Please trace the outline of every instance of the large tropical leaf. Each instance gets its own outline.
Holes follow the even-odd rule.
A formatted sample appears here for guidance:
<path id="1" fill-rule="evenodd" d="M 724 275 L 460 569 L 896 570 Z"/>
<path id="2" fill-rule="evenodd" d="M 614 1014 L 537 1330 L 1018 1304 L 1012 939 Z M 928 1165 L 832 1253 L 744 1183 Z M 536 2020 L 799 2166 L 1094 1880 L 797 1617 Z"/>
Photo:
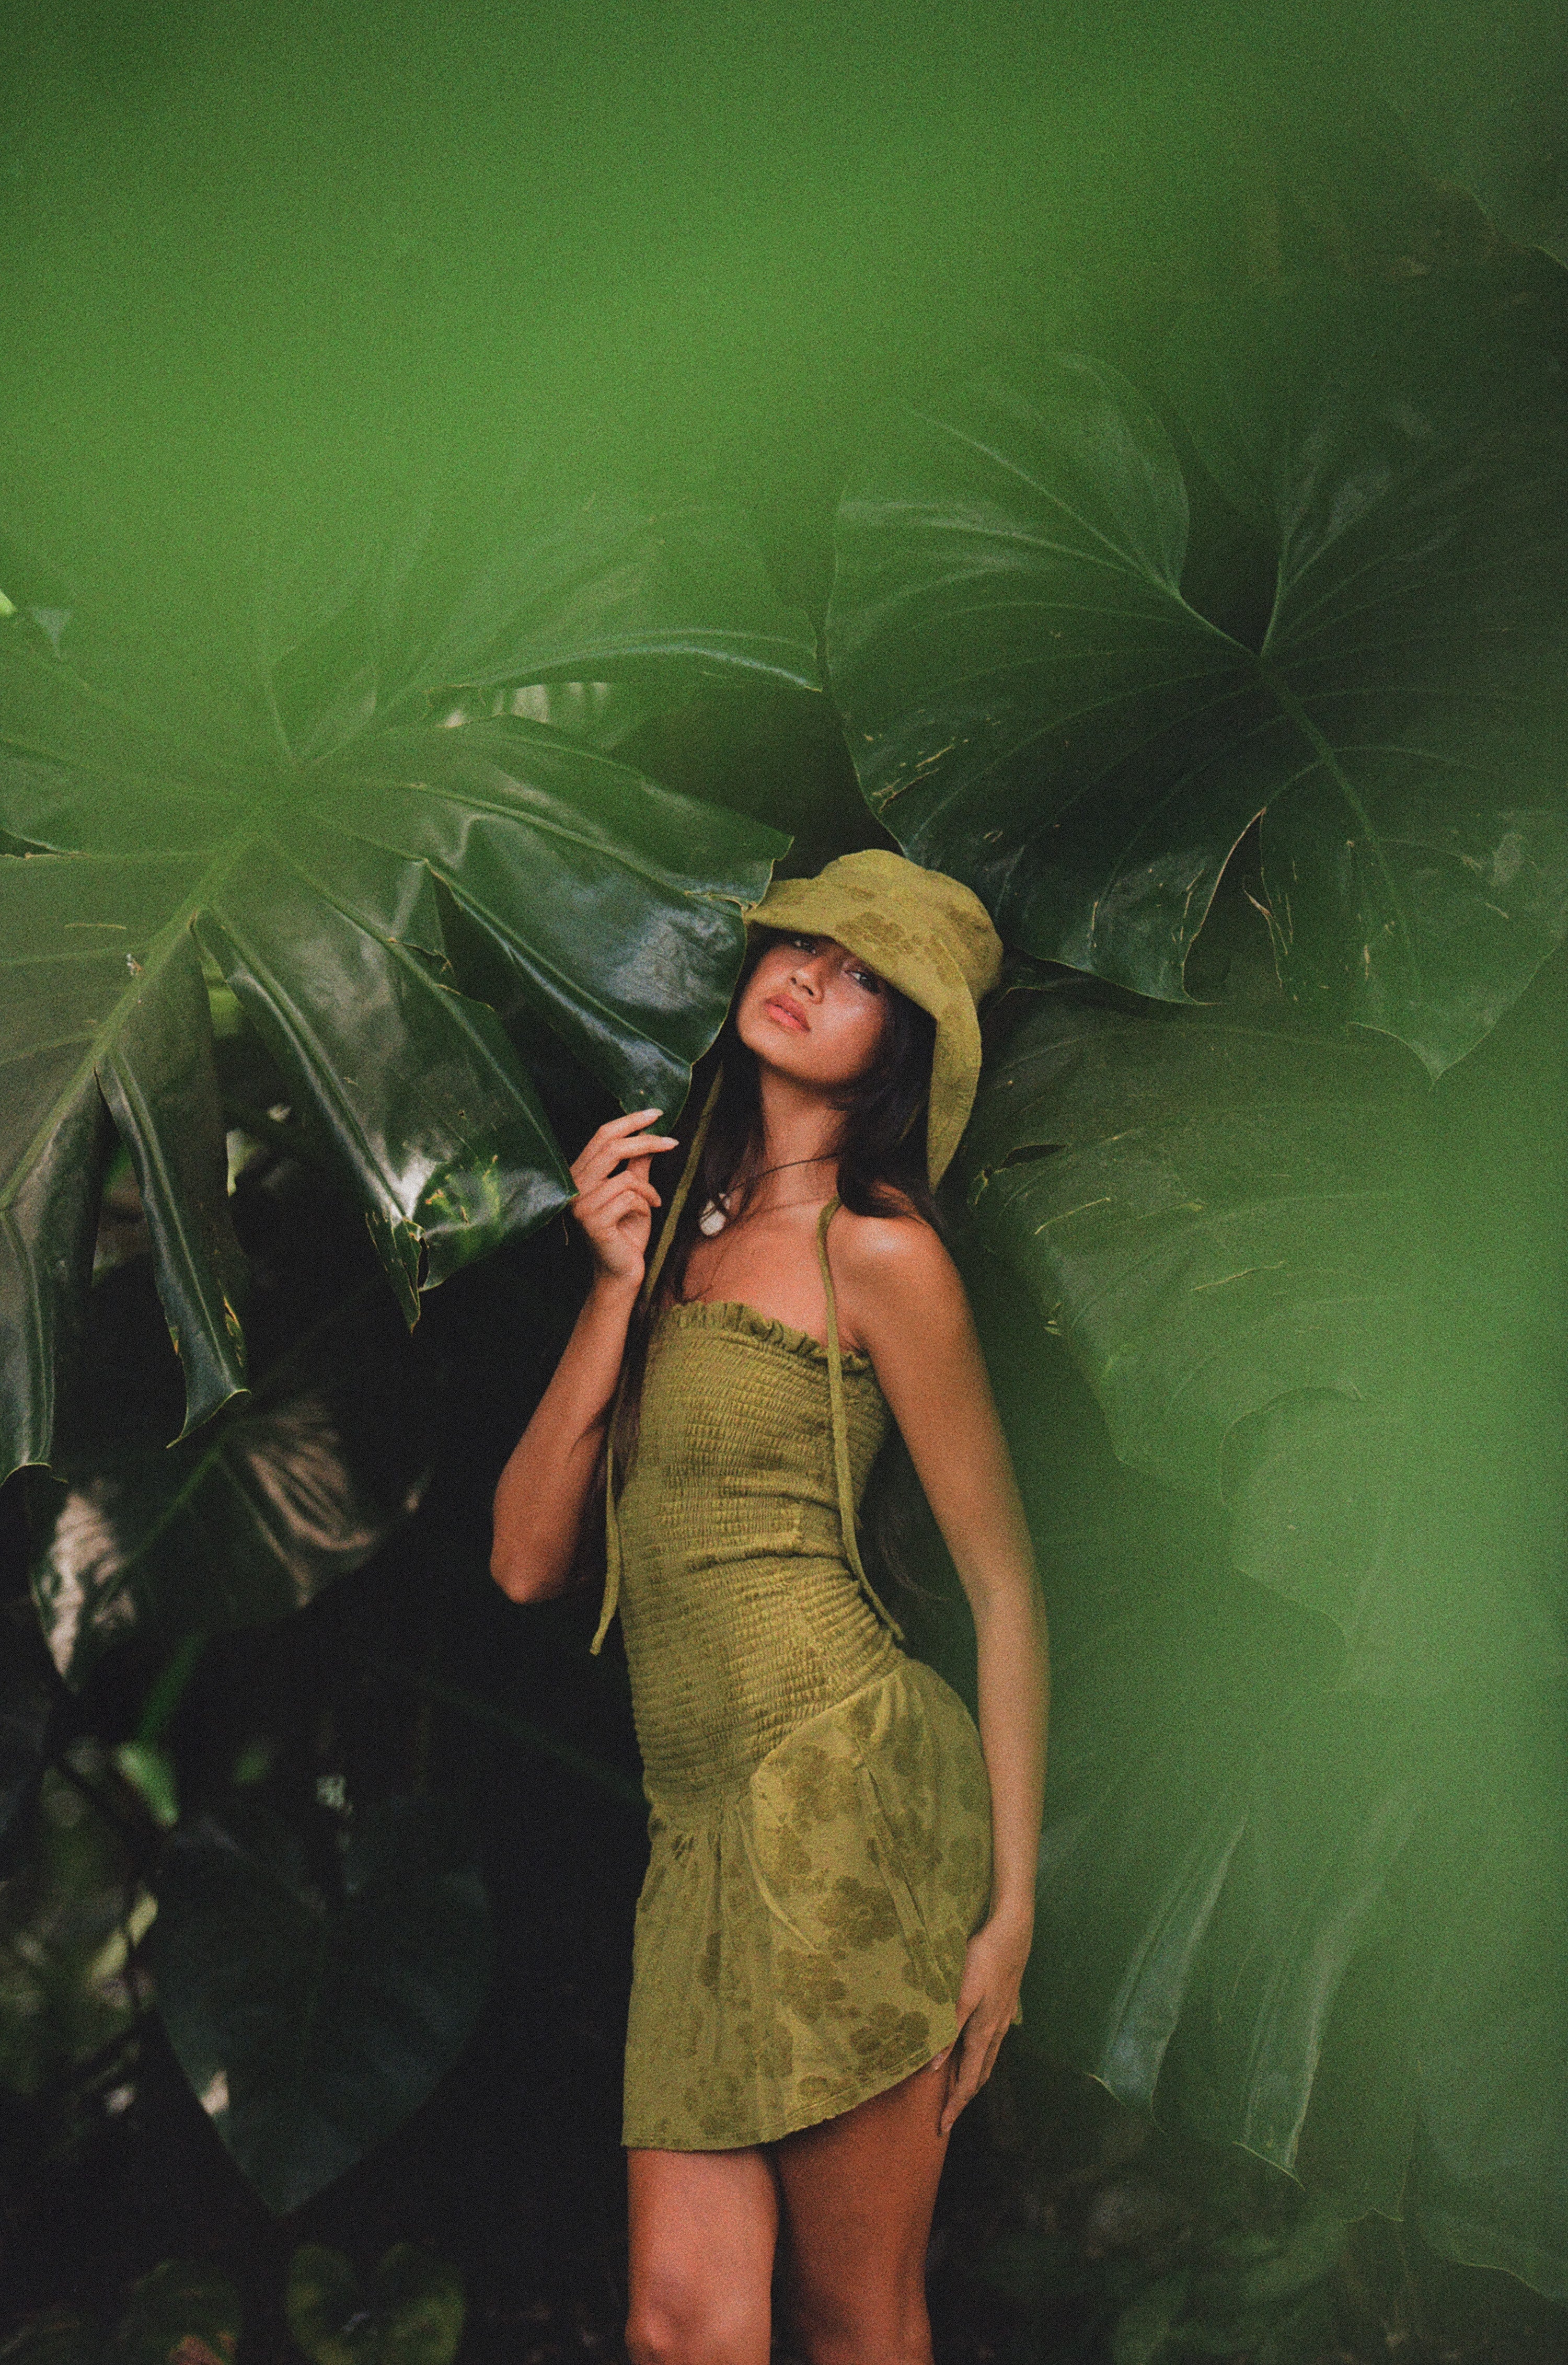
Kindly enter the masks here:
<path id="1" fill-rule="evenodd" d="M 94 1335 L 97 1396 L 115 1408 L 111 1424 L 73 1438 L 58 1464 L 62 1486 L 39 1476 L 33 1494 L 38 1529 L 31 1577 L 38 1616 L 61 1674 L 78 1687 L 106 1652 L 134 1635 L 171 1652 L 185 1636 L 267 1622 L 305 1605 L 331 1580 L 362 1565 L 417 1508 L 431 1471 L 432 1376 L 386 1295 L 374 1283 L 321 1313 L 259 1377 L 250 1395 L 169 1450 L 160 1426 L 161 1393 L 151 1384 L 158 1340 L 134 1321 L 115 1336 Z M 133 1271 L 114 1276 L 114 1295 L 130 1296 L 144 1275 Z"/>
<path id="2" fill-rule="evenodd" d="M 1568 409 L 1562 362 L 1548 349 L 1500 341 L 1495 320 L 1439 292 L 1313 286 L 1196 316 L 1175 342 L 1170 375 L 1181 418 L 1209 472 L 1262 539 L 1262 627 L 1256 649 L 1182 598 L 1191 506 L 1182 460 L 1148 403 L 1110 367 L 1078 356 L 1051 360 L 1028 393 L 989 385 L 902 419 L 842 503 L 828 644 L 831 674 L 868 801 L 910 854 L 974 884 L 1011 942 L 1151 995 L 1181 1000 L 1185 960 L 1237 842 L 1261 813 L 1265 888 L 1282 978 L 1295 1000 L 1399 1036 L 1437 1072 L 1474 1045 L 1523 989 L 1568 922 L 1567 727 L 1557 679 L 1568 607 Z"/>
<path id="3" fill-rule="evenodd" d="M 1548 2292 L 1568 2289 L 1562 2021 L 1553 2001 L 1568 1921 L 1568 1829 L 1562 1810 L 1562 1385 L 1542 1289 L 1551 1126 L 1529 1149 L 1540 1080 L 1519 1023 L 1430 1095 L 1393 1046 L 1318 1036 L 1259 992 L 1205 1010 L 1139 1009 L 1075 981 L 1030 998 L 991 1068 L 966 1146 L 977 1307 L 1029 1508 L 1057 1639 L 1049 1786 L 1025 2028 L 1040 2045 L 1090 2070 L 1126 2102 L 1262 2155 L 1345 2213 L 1411 2214 L 1450 2255 L 1510 2269 Z M 1455 1239 L 1477 1164 L 1483 1237 Z"/>
<path id="4" fill-rule="evenodd" d="M 1427 1184 L 1434 1153 L 1417 1068 L 1392 1046 L 1315 1033 L 1263 995 L 1199 1010 L 1110 1008 L 1093 991 L 1068 987 L 1038 996 L 986 1078 L 961 1156 L 980 1237 L 1022 1282 L 1095 1393 L 1118 1456 L 1130 1467 L 1226 1505 L 1235 1564 L 1338 1628 L 1345 1683 L 1394 1691 L 1445 1689 L 1459 1665 L 1561 1669 L 1562 1645 L 1547 1608 L 1555 1545 L 1540 1427 L 1520 1418 L 1516 1307 L 1435 1293 Z"/>
<path id="5" fill-rule="evenodd" d="M 299 1836 L 264 1809 L 238 1807 L 224 1820 L 207 1814 L 169 1841 L 157 1880 L 159 1913 L 149 1945 L 160 2013 L 183 2068 L 235 2160 L 274 2212 L 288 2212 L 332 2181 L 422 2102 L 466 2042 L 487 1991 L 489 1948 L 487 1905 L 478 1873 L 453 1850 L 426 1800 L 390 1800 L 358 1816 L 341 1854 L 341 1875 L 310 1861 Z"/>
<path id="6" fill-rule="evenodd" d="M 1561 1691 L 1541 1686 L 1456 1682 L 1440 1698 L 1401 1704 L 1326 1688 L 1321 1655 L 1260 1601 L 1190 1577 L 1169 1602 L 1102 1627 L 1090 1648 L 1060 1664 L 1027 2023 L 1046 2047 L 1087 2068 L 1126 2102 L 1249 2150 L 1300 2177 L 1346 2214 L 1412 2214 L 1449 2255 L 1507 2269 L 1558 2297 L 1568 2292 L 1563 2022 L 1553 2002 L 1568 1922 L 1568 1831 L 1563 1828 Z"/>
<path id="7" fill-rule="evenodd" d="M 71 666 L 123 709 L 169 723 L 180 745 L 201 745 L 210 763 L 297 767 L 322 764 L 384 729 L 453 711 L 453 696 L 547 682 L 632 682 L 648 707 L 681 702 L 703 677 L 817 687 L 815 641 L 808 617 L 778 600 L 742 518 L 696 488 L 644 490 L 566 484 L 536 467 L 476 493 L 447 476 L 304 465 L 266 483 L 185 450 L 126 485 L 116 514 L 39 519 L 35 534 L 66 556 L 80 591 L 55 638 Z"/>
<path id="8" fill-rule="evenodd" d="M 160 1290 L 186 1373 L 188 1424 L 201 1420 L 245 1381 L 202 958 L 223 976 L 276 1060 L 287 1090 L 340 1152 L 411 1319 L 418 1292 L 563 1205 L 570 1184 L 532 1084 L 493 1012 L 458 992 L 445 948 L 440 895 L 449 891 L 502 954 L 531 1004 L 622 1101 L 678 1107 L 692 1059 L 716 1028 L 743 947 L 738 905 L 758 894 L 783 840 L 763 828 L 667 793 L 547 728 L 507 722 L 380 736 L 348 770 L 217 779 L 191 759 L 175 778 L 158 739 L 20 644 L 0 644 L 0 695 L 10 706 L 10 751 L 0 738 L 0 824 L 43 854 L 0 865 L 0 975 L 6 1082 L 0 1133 L 0 1333 L 6 1395 L 6 1468 L 50 1456 L 59 1374 L 81 1320 L 108 1107 L 134 1159 L 154 1239 Z"/>

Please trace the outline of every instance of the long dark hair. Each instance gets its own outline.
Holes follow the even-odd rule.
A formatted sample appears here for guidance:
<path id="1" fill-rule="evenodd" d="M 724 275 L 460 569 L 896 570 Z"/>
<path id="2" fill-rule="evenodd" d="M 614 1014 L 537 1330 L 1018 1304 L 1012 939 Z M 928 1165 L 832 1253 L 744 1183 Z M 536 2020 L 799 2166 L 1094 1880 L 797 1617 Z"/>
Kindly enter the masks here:
<path id="1" fill-rule="evenodd" d="M 725 1025 L 712 1050 L 699 1064 L 678 1133 L 682 1146 L 668 1160 L 680 1172 L 718 1068 L 723 1076 L 693 1182 L 665 1259 L 654 1303 L 640 1301 L 630 1324 L 612 1440 L 618 1484 L 623 1480 L 635 1452 L 649 1336 L 658 1310 L 679 1298 L 701 1211 L 711 1201 L 725 1200 L 733 1218 L 745 1210 L 746 1170 L 760 1144 L 760 1101 L 756 1058 L 735 1033 L 735 1012 L 753 970 L 779 933 L 757 930 L 742 970 Z M 838 1103 L 843 1114 L 836 1188 L 844 1205 L 856 1215 L 917 1215 L 941 1231 L 941 1219 L 926 1177 L 925 1109 L 929 1095 L 935 1030 L 932 1017 L 908 998 L 884 982 L 890 1017 L 876 1061 Z"/>

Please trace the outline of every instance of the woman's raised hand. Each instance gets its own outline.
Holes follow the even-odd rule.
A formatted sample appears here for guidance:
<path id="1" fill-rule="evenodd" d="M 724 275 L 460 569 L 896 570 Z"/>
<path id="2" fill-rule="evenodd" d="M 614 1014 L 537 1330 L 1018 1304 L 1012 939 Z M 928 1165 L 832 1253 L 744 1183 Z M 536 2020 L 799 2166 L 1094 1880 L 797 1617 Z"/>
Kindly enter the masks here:
<path id="1" fill-rule="evenodd" d="M 596 1131 L 569 1170 L 577 1192 L 571 1210 L 588 1239 L 598 1275 L 635 1291 L 642 1283 L 654 1210 L 662 1202 L 647 1176 L 652 1156 L 678 1147 L 675 1138 L 650 1134 L 646 1129 L 663 1112 L 647 1108 L 610 1120 Z"/>

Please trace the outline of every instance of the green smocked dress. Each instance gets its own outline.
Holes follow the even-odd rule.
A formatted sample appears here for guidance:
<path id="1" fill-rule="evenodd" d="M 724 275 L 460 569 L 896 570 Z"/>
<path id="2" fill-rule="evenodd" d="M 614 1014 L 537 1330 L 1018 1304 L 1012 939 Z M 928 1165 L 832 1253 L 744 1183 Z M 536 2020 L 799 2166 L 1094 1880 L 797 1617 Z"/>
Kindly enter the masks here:
<path id="1" fill-rule="evenodd" d="M 868 1357 L 840 1351 L 825 1236 L 834 1200 L 818 1227 L 829 1318 L 827 1346 L 740 1303 L 678 1303 L 658 1316 L 649 1346 L 636 1455 L 614 1508 L 609 1613 L 618 1587 L 650 1811 L 651 1860 L 639 1903 L 625 2074 L 624 2144 L 690 2151 L 764 2144 L 841 2113 L 916 2070 L 952 2041 L 966 1941 L 987 1910 L 991 1872 L 990 1794 L 979 1738 L 963 1703 L 931 1669 L 906 1655 L 859 1563 L 854 1515 L 890 1418 Z"/>

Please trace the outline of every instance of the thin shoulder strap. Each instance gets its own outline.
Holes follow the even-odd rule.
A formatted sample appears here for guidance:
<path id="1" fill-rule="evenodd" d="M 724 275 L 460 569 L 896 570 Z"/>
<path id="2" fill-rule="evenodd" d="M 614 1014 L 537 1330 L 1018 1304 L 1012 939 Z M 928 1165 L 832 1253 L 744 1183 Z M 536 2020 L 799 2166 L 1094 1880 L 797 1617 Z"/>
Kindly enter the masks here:
<path id="1" fill-rule="evenodd" d="M 590 1647 L 591 1654 L 599 1654 L 618 1606 L 622 1564 L 622 1551 L 616 1499 L 613 1440 L 624 1394 L 625 1361 L 610 1407 L 606 1432 L 605 1474 L 606 1574 L 599 1620 Z M 640 1305 L 651 1304 L 670 1245 L 700 1165 L 702 1151 L 723 1080 L 722 1069 L 714 1077 L 689 1150 L 687 1159 L 647 1268 L 640 1294 Z"/>
<path id="2" fill-rule="evenodd" d="M 844 1550 L 865 1599 L 895 1639 L 902 1642 L 902 1631 L 879 1597 L 865 1570 L 858 1547 L 834 1287 L 827 1247 L 828 1227 L 841 1202 L 836 1194 L 823 1208 L 817 1226 L 817 1247 L 826 1305 L 830 1421 Z"/>

